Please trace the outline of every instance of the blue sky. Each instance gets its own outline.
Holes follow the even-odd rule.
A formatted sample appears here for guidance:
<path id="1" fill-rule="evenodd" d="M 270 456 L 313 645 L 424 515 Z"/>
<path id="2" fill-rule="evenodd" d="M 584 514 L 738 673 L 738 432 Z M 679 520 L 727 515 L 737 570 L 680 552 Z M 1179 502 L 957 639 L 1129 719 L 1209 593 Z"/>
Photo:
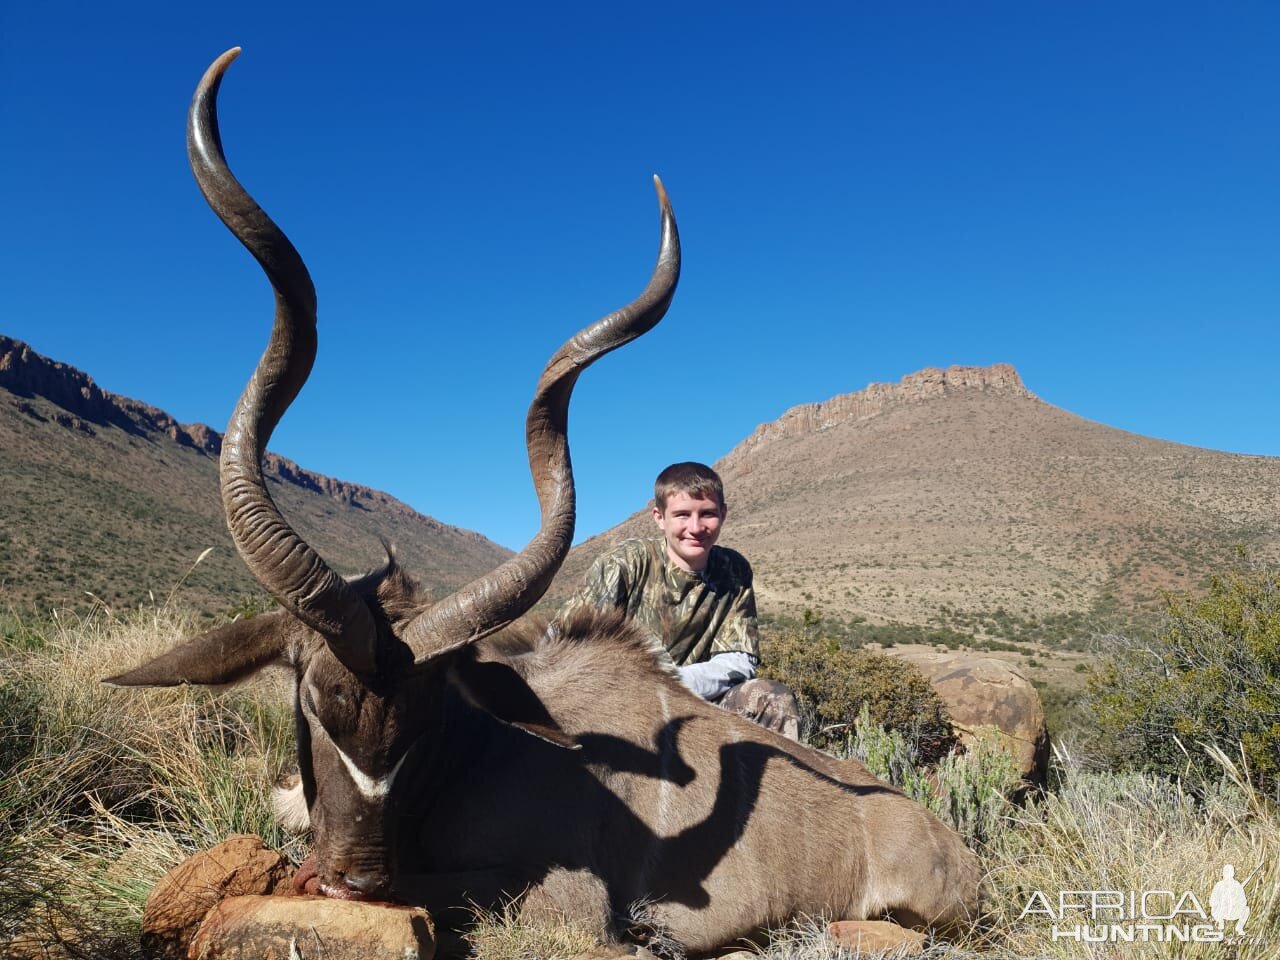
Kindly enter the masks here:
<path id="1" fill-rule="evenodd" d="M 658 219 L 649 175 L 659 172 L 672 195 L 686 254 L 675 306 L 656 331 L 588 371 L 575 394 L 571 435 L 580 499 L 579 538 L 603 530 L 644 504 L 654 472 L 673 459 L 713 460 L 784 410 L 933 366 L 1011 362 L 1038 396 L 1082 416 L 1135 432 L 1215 449 L 1280 456 L 1280 403 L 1275 385 L 1280 299 L 1280 5 L 1261 3 L 470 4 L 51 3 L 0 6 L 0 331 L 91 373 L 102 386 L 221 429 L 270 329 L 271 293 L 256 266 L 204 206 L 185 165 L 184 112 L 199 74 L 226 47 L 245 48 L 225 80 L 219 110 L 231 166 L 302 251 L 319 288 L 321 351 L 311 381 L 278 430 L 271 447 L 312 469 L 387 490 L 418 509 L 519 548 L 538 524 L 522 448 L 523 413 L 542 362 L 574 330 L 630 299 L 644 286 L 657 245 Z"/>

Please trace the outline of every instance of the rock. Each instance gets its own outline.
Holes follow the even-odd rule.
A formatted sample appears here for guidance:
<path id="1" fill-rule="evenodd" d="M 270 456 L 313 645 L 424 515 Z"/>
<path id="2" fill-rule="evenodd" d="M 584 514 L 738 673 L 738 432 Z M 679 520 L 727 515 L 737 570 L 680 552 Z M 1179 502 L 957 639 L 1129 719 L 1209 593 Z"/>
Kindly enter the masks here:
<path id="1" fill-rule="evenodd" d="M 860 921 L 837 921 L 829 925 L 828 934 L 839 946 L 861 953 L 879 953 L 892 951 L 892 957 L 904 957 L 917 956 L 923 952 L 926 938 L 922 933 L 904 928 L 892 922 L 864 920 Z"/>
<path id="2" fill-rule="evenodd" d="M 211 910 L 194 937 L 188 956 L 194 960 L 287 960 L 297 957 L 331 960 L 432 960 L 435 952 L 434 928 L 429 914 L 421 908 L 314 897 L 243 896 L 222 900 Z"/>
<path id="3" fill-rule="evenodd" d="M 799 706 L 795 696 L 787 686 L 779 681 L 767 679 L 753 679 L 732 687 L 717 704 L 722 707 L 799 742 Z"/>
<path id="4" fill-rule="evenodd" d="M 997 658 L 970 653 L 941 654 L 931 651 L 914 650 L 895 653 L 917 666 L 928 679 L 949 711 L 953 727 L 963 743 L 971 744 L 986 731 L 993 731 L 1013 757 L 1023 780 L 1028 784 L 1040 786 L 1045 783 L 1049 749 L 1049 740 L 1043 707 L 1038 693 L 1026 675 L 1014 664 Z"/>
<path id="5" fill-rule="evenodd" d="M 834 397 L 824 402 L 798 405 L 789 409 L 775 421 L 761 425 L 716 465 L 721 474 L 731 473 L 740 466 L 752 451 L 780 439 L 816 433 L 841 423 L 866 419 L 903 404 L 918 402 L 959 392 L 974 391 L 1029 398 L 1034 396 L 1023 384 L 1016 370 L 1008 364 L 995 364 L 989 367 L 951 366 L 946 369 L 928 368 L 904 377 L 898 384 L 871 383 L 861 391 Z"/>
<path id="6" fill-rule="evenodd" d="M 186 957 L 188 945 L 204 917 L 217 902 L 227 897 L 290 891 L 291 865 L 278 852 L 268 849 L 257 836 L 237 835 L 208 850 L 195 854 L 163 877 L 152 890 L 143 910 L 141 941 L 146 955 L 168 959 Z"/>

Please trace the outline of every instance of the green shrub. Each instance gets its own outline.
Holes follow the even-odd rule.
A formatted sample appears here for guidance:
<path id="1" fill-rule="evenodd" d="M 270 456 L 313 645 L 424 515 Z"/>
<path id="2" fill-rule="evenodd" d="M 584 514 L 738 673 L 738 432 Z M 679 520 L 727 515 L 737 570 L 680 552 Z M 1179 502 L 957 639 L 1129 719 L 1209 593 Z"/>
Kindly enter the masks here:
<path id="1" fill-rule="evenodd" d="M 1023 783 L 1016 762 L 998 736 L 988 734 L 973 742 L 962 752 L 952 752 L 941 760 L 931 781 L 931 794 L 919 798 L 932 812 L 958 832 L 970 846 L 975 848 L 987 843 L 999 830 L 1002 819 L 1011 805 L 1008 799 Z"/>
<path id="2" fill-rule="evenodd" d="M 982 845 L 994 834 L 1009 803 L 1007 797 L 1020 781 L 1017 765 L 996 735 L 980 738 L 963 750 L 950 752 L 931 771 L 922 766 L 917 747 L 897 730 L 887 730 L 872 719 L 868 707 L 864 704 L 843 749 L 836 751 L 838 755 L 854 757 L 864 763 L 871 772 L 898 787 L 910 797 L 923 805 L 958 832 L 972 848 Z"/>
<path id="3" fill-rule="evenodd" d="M 920 761 L 927 764 L 937 761 L 955 745 L 946 711 L 927 679 L 913 665 L 901 659 L 865 650 L 843 650 L 835 640 L 807 637 L 803 631 L 789 631 L 763 640 L 760 676 L 781 681 L 793 691 L 799 700 L 806 729 L 802 730 L 811 746 L 828 750 L 843 744 L 852 731 L 860 711 L 865 703 L 871 719 L 888 730 L 898 731 L 918 746 Z"/>
<path id="4" fill-rule="evenodd" d="M 1089 679 L 1089 703 L 1097 715 L 1102 747 L 1110 760 L 1144 770 L 1187 777 L 1196 782 L 1213 782 L 1221 772 L 1203 747 L 1212 744 L 1234 758 L 1243 755 L 1254 783 L 1266 793 L 1280 793 L 1280 571 L 1251 568 L 1213 579 L 1205 597 L 1178 597 L 1167 600 L 1165 625 L 1153 641 L 1138 643 L 1119 638 L 1102 667 Z"/>

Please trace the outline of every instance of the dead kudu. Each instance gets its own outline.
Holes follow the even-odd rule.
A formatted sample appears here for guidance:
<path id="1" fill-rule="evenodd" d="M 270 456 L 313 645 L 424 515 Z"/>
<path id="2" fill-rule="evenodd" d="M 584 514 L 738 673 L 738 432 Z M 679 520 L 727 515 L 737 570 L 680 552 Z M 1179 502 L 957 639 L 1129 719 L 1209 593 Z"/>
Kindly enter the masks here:
<path id="1" fill-rule="evenodd" d="M 245 562 L 283 609 L 212 630 L 107 683 L 125 686 L 227 683 L 273 663 L 291 666 L 296 679 L 295 711 L 302 794 L 314 836 L 314 854 L 302 876 L 308 890 L 348 899 L 394 900 L 426 906 L 447 926 L 470 904 L 490 906 L 514 899 L 527 911 L 550 908 L 597 925 L 604 944 L 662 932 L 689 952 L 709 951 L 801 914 L 858 919 L 888 916 L 913 927 L 954 928 L 976 914 L 980 868 L 957 834 L 856 763 L 799 746 L 688 693 L 624 623 L 608 616 L 579 619 L 557 632 L 509 626 L 541 597 L 570 547 L 576 509 L 565 425 L 572 386 L 586 365 L 653 328 L 669 307 L 680 269 L 680 244 L 668 199 L 659 183 L 662 239 L 653 278 L 637 300 L 581 331 L 550 358 L 526 418 L 529 459 L 542 511 L 542 529 L 519 555 L 443 601 L 427 604 L 392 557 L 382 570 L 351 580 L 337 576 L 280 515 L 263 480 L 261 458 L 270 434 L 308 376 L 316 351 L 315 290 L 296 250 L 233 177 L 223 157 L 214 104 L 223 74 L 239 50 L 231 50 L 211 65 L 194 95 L 187 132 L 191 166 L 210 206 L 260 263 L 276 290 L 273 336 L 230 420 L 221 456 L 221 489 L 230 531 Z"/>

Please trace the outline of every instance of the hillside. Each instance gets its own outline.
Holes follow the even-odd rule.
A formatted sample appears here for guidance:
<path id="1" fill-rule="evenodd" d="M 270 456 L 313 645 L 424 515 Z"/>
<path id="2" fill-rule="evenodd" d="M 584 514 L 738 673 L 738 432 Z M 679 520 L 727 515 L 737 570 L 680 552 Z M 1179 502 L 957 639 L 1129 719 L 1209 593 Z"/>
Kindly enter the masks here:
<path id="1" fill-rule="evenodd" d="M 90 594 L 113 606 L 164 601 L 207 547 L 215 548 L 181 585 L 180 600 L 210 610 L 224 609 L 246 595 L 262 593 L 237 557 L 224 523 L 217 482 L 221 435 L 204 425 L 181 425 L 162 410 L 102 390 L 83 372 L 41 356 L 23 343 L 0 335 L 0 517 L 0 602 L 10 607 L 88 606 Z M 510 552 L 473 532 L 441 524 L 381 492 L 316 474 L 269 452 L 265 464 L 273 498 L 302 535 L 344 574 L 369 569 L 382 559 L 380 537 L 396 544 L 405 565 L 439 596 L 500 563 Z"/>
<path id="2" fill-rule="evenodd" d="M 716 464 L 726 483 L 731 510 L 722 542 L 743 551 L 754 564 L 761 615 L 794 617 L 809 609 L 843 622 L 949 627 L 962 634 L 1019 639 L 1059 639 L 1154 606 L 1161 590 L 1200 587 L 1208 572 L 1230 561 L 1236 544 L 1246 544 L 1256 557 L 1280 557 L 1280 459 L 1227 454 L 1146 438 L 1085 420 L 1035 398 L 1009 365 L 922 370 L 893 385 L 880 384 L 821 403 L 795 407 L 773 423 L 762 425 Z M 617 538 L 651 533 L 649 517 L 639 513 L 616 528 L 577 547 L 552 590 L 560 598 L 579 581 L 589 560 Z"/>

